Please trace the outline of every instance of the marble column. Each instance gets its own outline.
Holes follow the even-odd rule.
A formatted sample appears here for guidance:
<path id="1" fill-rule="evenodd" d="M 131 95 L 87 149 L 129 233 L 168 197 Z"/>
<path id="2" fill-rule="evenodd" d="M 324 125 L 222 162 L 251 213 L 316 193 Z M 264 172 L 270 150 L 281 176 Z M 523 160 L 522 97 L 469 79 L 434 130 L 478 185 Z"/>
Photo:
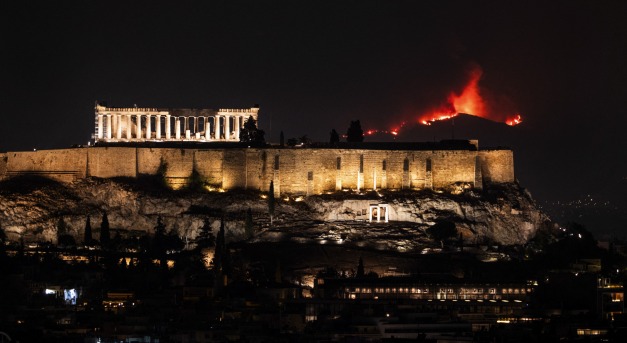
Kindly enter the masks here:
<path id="1" fill-rule="evenodd" d="M 209 119 L 208 117 L 204 117 L 204 121 L 205 137 L 206 140 L 210 140 L 211 138 L 211 132 L 209 123 Z"/>
<path id="2" fill-rule="evenodd" d="M 240 129 L 241 125 L 240 121 L 241 117 L 240 116 L 236 116 L 235 118 L 234 116 L 234 125 L 235 129 L 234 140 L 239 140 L 240 134 Z"/>
<path id="3" fill-rule="evenodd" d="M 230 120 L 230 116 L 225 116 L 225 140 L 227 140 L 227 141 L 231 139 L 231 133 Z"/>
<path id="4" fill-rule="evenodd" d="M 216 124 L 215 125 L 215 136 L 216 140 L 220 140 L 221 139 L 220 124 L 220 116 L 216 116 L 215 119 Z"/>
<path id="5" fill-rule="evenodd" d="M 112 137 L 115 138 L 117 135 L 117 114 L 112 114 L 111 117 L 112 122 L 111 133 Z"/>
<path id="6" fill-rule="evenodd" d="M 122 138 L 122 114 L 116 114 L 116 123 L 117 129 L 116 138 L 119 140 L 123 139 Z"/>
<path id="7" fill-rule="evenodd" d="M 107 136 L 106 134 L 107 139 L 111 139 L 112 135 L 112 123 L 111 114 L 107 114 Z"/>
<path id="8" fill-rule="evenodd" d="M 171 139 L 171 129 L 170 116 L 171 115 L 167 114 L 165 116 L 165 126 L 166 138 L 167 140 Z"/>
<path id="9" fill-rule="evenodd" d="M 175 117 L 175 137 L 177 140 L 180 139 L 180 121 L 179 117 Z"/>
<path id="10" fill-rule="evenodd" d="M 126 119 L 126 139 L 130 140 L 131 138 L 132 140 L 132 129 L 131 131 L 132 125 L 131 125 L 132 123 L 131 116 L 132 115 L 129 114 L 125 115 Z"/>
<path id="11" fill-rule="evenodd" d="M 137 114 L 136 117 L 136 137 L 137 139 L 141 139 L 142 135 L 141 134 L 141 119 L 142 115 L 141 114 Z"/>
<path id="12" fill-rule="evenodd" d="M 146 116 L 146 139 L 149 140 L 151 139 L 151 116 L 152 115 L 148 114 Z"/>
<path id="13" fill-rule="evenodd" d="M 102 114 L 98 114 L 98 129 L 97 138 L 99 139 L 103 139 L 104 131 L 103 132 L 104 119 Z"/>
<path id="14" fill-rule="evenodd" d="M 155 122 L 156 130 L 156 139 L 161 139 L 161 115 L 156 115 L 155 118 L 156 118 Z"/>

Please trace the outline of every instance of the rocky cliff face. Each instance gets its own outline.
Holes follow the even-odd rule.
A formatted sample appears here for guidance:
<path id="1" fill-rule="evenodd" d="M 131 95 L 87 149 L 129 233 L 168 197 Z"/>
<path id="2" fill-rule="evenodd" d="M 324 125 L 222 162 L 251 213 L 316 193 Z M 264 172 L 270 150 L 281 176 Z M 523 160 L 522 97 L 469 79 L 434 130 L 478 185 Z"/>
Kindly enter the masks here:
<path id="1" fill-rule="evenodd" d="M 302 198 L 277 198 L 275 226 L 270 230 L 267 209 L 267 201 L 262 194 L 251 192 L 190 192 L 158 191 L 129 180 L 121 182 L 111 180 L 89 179 L 69 184 L 61 184 L 41 180 L 24 179 L 4 181 L 0 186 L 0 224 L 13 241 L 23 236 L 25 241 L 55 241 L 60 217 L 65 222 L 68 232 L 81 242 L 86 219 L 89 214 L 96 239 L 103 212 L 107 213 L 111 228 L 125 234 L 152 232 L 160 216 L 168 229 L 176 231 L 183 238 L 192 241 L 207 217 L 217 232 L 222 212 L 226 215 L 227 239 L 238 240 L 244 236 L 245 211 L 249 208 L 253 211 L 257 234 L 254 240 L 269 240 L 286 239 L 321 241 L 331 239 L 340 243 L 344 241 L 361 246 L 374 244 L 380 248 L 404 246 L 403 250 L 419 249 L 425 240 L 424 230 L 440 220 L 453 221 L 466 242 L 476 242 L 486 237 L 500 244 L 520 244 L 526 242 L 549 219 L 538 210 L 530 196 L 515 184 L 481 192 L 468 191 L 455 195 L 427 191 L 413 192 L 373 192 L 362 194 L 346 192 Z M 390 223 L 368 223 L 369 204 L 388 204 Z"/>

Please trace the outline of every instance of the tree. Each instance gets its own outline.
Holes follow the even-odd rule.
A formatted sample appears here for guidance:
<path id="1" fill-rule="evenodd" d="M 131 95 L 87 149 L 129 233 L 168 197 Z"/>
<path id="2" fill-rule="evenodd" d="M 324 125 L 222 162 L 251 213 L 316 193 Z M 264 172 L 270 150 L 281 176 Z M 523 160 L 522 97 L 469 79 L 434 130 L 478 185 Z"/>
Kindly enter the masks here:
<path id="1" fill-rule="evenodd" d="M 427 234 L 435 240 L 440 241 L 442 249 L 444 245 L 444 241 L 457 236 L 457 230 L 454 222 L 444 220 L 438 222 L 426 230 Z"/>
<path id="2" fill-rule="evenodd" d="M 273 223 L 273 218 L 275 207 L 274 187 L 273 181 L 271 181 L 269 189 L 268 200 L 268 211 L 270 218 L 270 225 L 274 224 Z"/>
<path id="3" fill-rule="evenodd" d="M 256 122 L 251 115 L 245 122 L 242 129 L 240 131 L 240 142 L 259 143 L 265 143 L 265 138 L 264 140 L 265 132 L 257 128 Z"/>
<path id="4" fill-rule="evenodd" d="M 303 136 L 299 138 L 300 144 L 302 146 L 307 146 L 311 144 L 311 140 L 307 135 L 303 135 Z"/>
<path id="5" fill-rule="evenodd" d="M 67 247 L 75 246 L 77 244 L 76 243 L 73 237 L 68 233 L 68 229 L 66 224 L 64 221 L 63 217 L 60 217 L 58 222 L 57 225 L 57 244 L 58 246 Z"/>
<path id="6" fill-rule="evenodd" d="M 221 272 L 222 270 L 225 251 L 225 218 L 223 214 L 221 221 L 220 228 L 217 235 L 216 242 L 214 257 L 214 267 L 216 271 Z"/>
<path id="7" fill-rule="evenodd" d="M 169 188 L 169 186 L 167 180 L 167 173 L 168 165 L 167 163 L 163 157 L 161 157 L 159 166 L 157 170 L 156 175 L 158 179 L 159 186 L 163 187 L 165 189 Z"/>
<path id="8" fill-rule="evenodd" d="M 249 207 L 246 213 L 245 228 L 245 234 L 247 239 L 252 237 L 254 233 L 253 221 L 251 208 Z"/>
<path id="9" fill-rule="evenodd" d="M 5 231 L 1 224 L 0 225 L 0 246 L 4 246 L 5 245 L 7 240 L 7 236 Z"/>
<path id="10" fill-rule="evenodd" d="M 280 147 L 284 147 L 285 145 L 285 143 L 284 134 L 282 130 L 280 133 Z"/>
<path id="11" fill-rule="evenodd" d="M 191 173 L 187 183 L 186 188 L 191 191 L 200 191 L 204 190 L 204 187 L 206 183 L 202 176 L 201 175 L 198 171 L 195 166 L 192 169 L 192 173 Z"/>
<path id="12" fill-rule="evenodd" d="M 100 242 L 102 247 L 104 248 L 109 246 L 110 240 L 110 233 L 109 222 L 107 212 L 104 212 L 103 215 L 101 224 L 100 229 Z"/>
<path id="13" fill-rule="evenodd" d="M 356 277 L 359 278 L 363 278 L 365 275 L 364 270 L 363 259 L 360 255 L 358 267 L 357 268 Z"/>
<path id="14" fill-rule="evenodd" d="M 84 242 L 82 242 L 86 245 L 90 245 L 91 244 L 93 240 L 92 235 L 92 230 L 90 220 L 90 215 L 87 215 L 84 231 Z"/>
<path id="15" fill-rule="evenodd" d="M 348 142 L 363 142 L 364 138 L 363 131 L 359 120 L 355 120 L 357 121 L 351 121 L 350 125 L 346 133 Z"/>
<path id="16" fill-rule="evenodd" d="M 208 218 L 204 218 L 203 225 L 200 229 L 200 231 L 196 238 L 196 243 L 197 249 L 201 249 L 213 247 L 216 245 L 216 238 L 213 233 L 213 228 L 212 230 L 211 224 Z"/>
<path id="17" fill-rule="evenodd" d="M 213 271 L 215 275 L 214 284 L 214 294 L 221 294 L 223 291 L 223 287 L 227 285 L 228 281 L 228 277 L 231 273 L 231 259 L 230 252 L 226 245 L 225 238 L 225 230 L 224 215 L 222 218 L 220 229 L 217 236 L 216 245 L 213 263 Z"/>
<path id="18" fill-rule="evenodd" d="M 0 225 L 0 255 L 4 255 L 5 251 L 5 248 L 7 240 L 7 236 L 5 231 L 1 224 Z"/>
<path id="19" fill-rule="evenodd" d="M 57 237 L 59 237 L 67 233 L 67 226 L 65 222 L 64 221 L 63 217 L 60 217 L 57 223 Z"/>
<path id="20" fill-rule="evenodd" d="M 120 235 L 120 231 L 118 230 L 116 230 L 112 240 L 110 246 L 113 251 L 118 251 L 123 248 L 122 243 L 122 239 Z"/>
<path id="21" fill-rule="evenodd" d="M 166 254 L 167 249 L 166 244 L 165 230 L 165 226 L 162 220 L 161 216 L 158 216 L 156 225 L 154 228 L 154 236 L 152 248 L 153 248 L 153 254 L 158 258 L 160 262 L 160 266 L 165 269 L 167 265 Z"/>
<path id="22" fill-rule="evenodd" d="M 296 138 L 289 138 L 287 141 L 287 146 L 293 147 L 297 145 L 298 143 L 299 145 L 299 140 Z"/>
<path id="23" fill-rule="evenodd" d="M 339 135 L 335 129 L 332 129 L 331 133 L 330 131 L 330 145 L 333 146 L 337 146 L 340 140 Z"/>
<path id="24" fill-rule="evenodd" d="M 74 247 L 76 246 L 76 242 L 74 238 L 71 235 L 67 234 L 62 234 L 62 235 L 58 237 L 58 246 L 67 248 L 70 247 Z"/>
<path id="25" fill-rule="evenodd" d="M 161 216 L 158 216 L 156 225 L 154 228 L 155 232 L 155 236 L 160 235 L 162 236 L 165 235 L 166 228 L 162 218 Z"/>
<path id="26" fill-rule="evenodd" d="M 158 216 L 156 225 L 154 229 L 155 233 L 152 246 L 154 255 L 159 259 L 161 268 L 167 271 L 167 257 L 169 252 L 173 251 L 177 252 L 184 248 L 184 243 L 174 228 L 166 233 L 166 227 L 160 215 Z"/>

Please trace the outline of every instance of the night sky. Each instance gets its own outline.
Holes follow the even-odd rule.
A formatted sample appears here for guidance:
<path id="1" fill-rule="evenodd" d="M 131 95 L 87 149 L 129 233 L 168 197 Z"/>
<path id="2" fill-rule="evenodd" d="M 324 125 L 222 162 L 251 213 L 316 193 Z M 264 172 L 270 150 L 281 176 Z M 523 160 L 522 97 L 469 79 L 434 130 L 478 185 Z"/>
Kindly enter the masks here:
<path id="1" fill-rule="evenodd" d="M 213 1 L 208 4 L 181 2 L 100 1 L 52 2 L 3 1 L 0 7 L 2 67 L 0 101 L 0 151 L 58 148 L 87 142 L 94 130 L 93 101 L 106 100 L 110 106 L 212 108 L 261 106 L 260 123 L 270 141 L 276 142 L 282 129 L 286 138 L 307 135 L 315 140 L 326 141 L 332 127 L 343 133 L 351 120 L 360 119 L 365 129 L 389 129 L 404 121 L 413 123 L 420 114 L 445 102 L 449 93 L 461 90 L 472 67 L 482 68 L 481 91 L 490 105 L 503 111 L 518 111 L 525 122 L 511 129 L 497 143 L 515 148 L 517 178 L 549 212 L 557 216 L 554 204 L 593 198 L 582 212 L 591 210 L 603 219 L 580 218 L 591 230 L 601 233 L 626 234 L 627 142 L 627 2 L 567 1 L 548 2 L 474 1 L 310 1 L 266 2 Z M 403 140 L 424 139 L 404 136 Z"/>

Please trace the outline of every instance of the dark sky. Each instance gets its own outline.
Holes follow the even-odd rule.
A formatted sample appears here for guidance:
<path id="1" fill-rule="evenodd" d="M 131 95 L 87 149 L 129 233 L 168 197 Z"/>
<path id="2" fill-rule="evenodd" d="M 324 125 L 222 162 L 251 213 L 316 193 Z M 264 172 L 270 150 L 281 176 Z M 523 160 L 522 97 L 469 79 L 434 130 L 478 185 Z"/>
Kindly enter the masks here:
<path id="1" fill-rule="evenodd" d="M 389 128 L 445 101 L 448 94 L 463 87 L 468 66 L 479 65 L 484 72 L 481 86 L 493 101 L 520 112 L 524 119 L 515 147 L 517 177 L 540 201 L 570 201 L 590 194 L 624 205 L 627 180 L 626 138 L 627 84 L 627 2 L 570 1 L 540 2 L 518 1 L 336 1 L 243 2 L 235 1 L 187 2 L 97 1 L 53 2 L 3 1 L 0 7 L 2 70 L 0 100 L 0 151 L 53 148 L 86 143 L 94 129 L 93 101 L 106 99 L 111 106 L 137 106 L 210 108 L 262 106 L 260 123 L 270 141 L 277 141 L 280 129 L 289 137 L 309 136 L 326 142 L 331 127 L 343 133 L 352 119 L 360 119 L 364 128 Z"/>

